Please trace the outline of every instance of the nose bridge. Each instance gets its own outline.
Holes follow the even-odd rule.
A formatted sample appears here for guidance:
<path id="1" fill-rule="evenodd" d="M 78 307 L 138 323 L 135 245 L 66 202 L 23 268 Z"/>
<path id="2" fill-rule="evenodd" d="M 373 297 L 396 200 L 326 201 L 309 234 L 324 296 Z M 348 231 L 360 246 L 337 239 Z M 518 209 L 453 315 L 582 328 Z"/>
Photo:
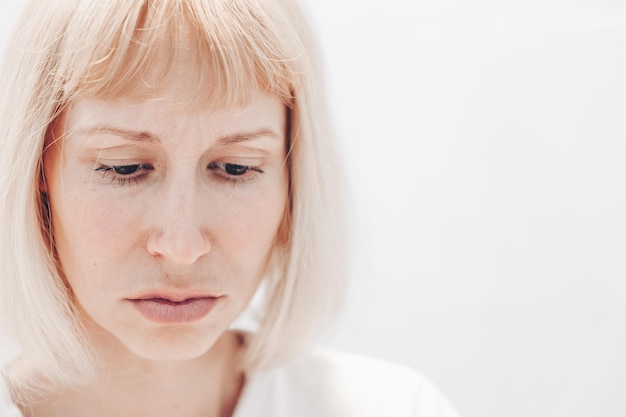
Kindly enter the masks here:
<path id="1" fill-rule="evenodd" d="M 169 217 L 178 221 L 182 224 L 185 219 L 176 214 L 190 214 L 192 218 L 195 213 L 196 196 L 197 192 L 195 183 L 192 176 L 179 176 L 179 178 L 172 178 L 166 185 L 164 195 L 166 200 L 164 203 L 164 210 Z M 191 218 L 187 218 L 186 220 L 191 220 Z"/>
<path id="2" fill-rule="evenodd" d="M 197 185 L 192 176 L 178 178 L 172 178 L 159 193 L 164 198 L 157 200 L 155 220 L 148 240 L 148 250 L 152 255 L 161 256 L 179 264 L 191 264 L 210 251 L 211 246 L 208 231 L 203 214 L 201 197 Z"/>

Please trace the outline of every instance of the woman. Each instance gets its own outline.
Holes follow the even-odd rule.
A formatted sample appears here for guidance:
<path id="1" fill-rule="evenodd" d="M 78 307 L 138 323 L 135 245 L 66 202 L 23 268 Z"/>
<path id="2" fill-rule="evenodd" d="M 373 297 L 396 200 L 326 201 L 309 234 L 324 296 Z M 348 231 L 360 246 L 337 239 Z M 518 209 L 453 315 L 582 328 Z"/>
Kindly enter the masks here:
<path id="1" fill-rule="evenodd" d="M 366 415 L 454 416 L 454 411 L 430 383 L 403 367 L 308 348 L 340 304 L 345 276 L 337 168 L 312 39 L 296 4 L 289 0 L 185 0 L 139 1 L 65 0 L 30 3 L 14 38 L 3 78 L 0 155 L 2 200 L 0 218 L 4 235 L 0 243 L 2 315 L 7 334 L 4 356 L 15 345 L 2 369 L 0 408 L 2 416 L 362 416 Z M 256 293 L 257 324 L 245 332 L 232 323 L 243 314 Z"/>

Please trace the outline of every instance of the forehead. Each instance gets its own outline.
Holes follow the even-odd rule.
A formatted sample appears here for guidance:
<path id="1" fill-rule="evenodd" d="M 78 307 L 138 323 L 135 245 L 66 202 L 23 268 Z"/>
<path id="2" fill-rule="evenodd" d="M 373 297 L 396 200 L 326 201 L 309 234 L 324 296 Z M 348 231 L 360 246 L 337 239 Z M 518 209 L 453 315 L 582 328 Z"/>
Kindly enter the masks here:
<path id="1" fill-rule="evenodd" d="M 199 108 L 192 111 L 172 111 L 172 103 L 168 99 L 140 102 L 124 99 L 103 99 L 89 98 L 79 99 L 66 109 L 60 123 L 56 123 L 50 140 L 60 140 L 69 145 L 68 152 L 81 152 L 85 149 L 139 144 L 156 145 L 175 154 L 191 149 L 196 149 L 198 156 L 208 148 L 227 147 L 240 144 L 254 143 L 257 149 L 275 149 L 281 153 L 287 144 L 287 109 L 277 96 L 262 94 L 247 106 L 218 110 L 207 108 Z"/>
<path id="2" fill-rule="evenodd" d="M 176 101 L 176 95 L 152 100 L 142 101 L 124 98 L 86 98 L 78 99 L 69 106 L 64 113 L 64 125 L 68 128 L 117 127 L 133 129 L 149 130 L 163 127 L 182 130 L 196 126 L 202 129 L 210 128 L 214 130 L 238 128 L 266 127 L 278 128 L 282 132 L 286 119 L 286 108 L 278 96 L 267 94 L 257 94 L 247 105 L 219 109 L 207 106 L 188 107 L 183 103 Z"/>
<path id="3" fill-rule="evenodd" d="M 199 157 L 209 150 L 236 150 L 246 149 L 264 153 L 271 152 L 283 155 L 289 142 L 287 136 L 287 109 L 278 97 L 264 94 L 245 107 L 217 110 L 202 107 L 193 111 L 171 112 L 171 103 L 167 100 L 143 102 L 139 103 L 124 99 L 104 99 L 86 98 L 77 100 L 69 106 L 54 126 L 48 140 L 58 142 L 70 158 L 92 151 L 105 149 L 157 151 L 169 157 L 184 156 Z"/>

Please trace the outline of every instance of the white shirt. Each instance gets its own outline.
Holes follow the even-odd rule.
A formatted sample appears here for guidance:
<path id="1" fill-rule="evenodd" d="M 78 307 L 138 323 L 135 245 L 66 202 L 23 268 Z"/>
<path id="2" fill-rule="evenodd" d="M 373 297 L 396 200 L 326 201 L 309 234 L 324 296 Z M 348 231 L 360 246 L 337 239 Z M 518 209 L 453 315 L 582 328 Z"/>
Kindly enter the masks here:
<path id="1" fill-rule="evenodd" d="M 316 350 L 290 361 L 286 364 L 270 370 L 249 375 L 233 417 L 458 417 L 457 413 L 441 393 L 427 378 L 404 366 L 370 358 L 324 350 Z M 0 377 L 0 417 L 23 417 L 16 406 L 12 404 L 4 382 Z"/>

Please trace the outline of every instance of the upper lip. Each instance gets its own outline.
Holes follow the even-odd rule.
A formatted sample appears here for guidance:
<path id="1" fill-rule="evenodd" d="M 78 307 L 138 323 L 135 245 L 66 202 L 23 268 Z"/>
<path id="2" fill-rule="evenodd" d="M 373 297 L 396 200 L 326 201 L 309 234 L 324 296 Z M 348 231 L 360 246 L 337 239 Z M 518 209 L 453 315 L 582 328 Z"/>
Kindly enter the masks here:
<path id="1" fill-rule="evenodd" d="M 148 291 L 135 296 L 127 298 L 130 300 L 138 300 L 161 299 L 173 302 L 181 302 L 192 299 L 209 298 L 218 298 L 222 296 L 207 292 L 183 292 L 161 291 Z"/>

